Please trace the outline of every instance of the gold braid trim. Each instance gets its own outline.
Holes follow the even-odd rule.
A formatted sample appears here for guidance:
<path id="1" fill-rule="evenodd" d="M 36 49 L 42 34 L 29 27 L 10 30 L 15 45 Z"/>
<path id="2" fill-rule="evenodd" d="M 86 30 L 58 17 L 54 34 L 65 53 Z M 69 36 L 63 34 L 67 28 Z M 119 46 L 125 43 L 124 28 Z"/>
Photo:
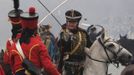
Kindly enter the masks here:
<path id="1" fill-rule="evenodd" d="M 12 52 L 14 52 L 19 55 L 20 60 L 23 61 L 23 59 L 20 53 L 16 50 L 12 50 Z M 15 73 L 24 69 L 25 68 L 20 68 L 16 70 Z"/>
<path id="2" fill-rule="evenodd" d="M 17 73 L 19 71 L 24 70 L 24 68 L 20 68 L 16 70 L 15 73 Z"/>
<path id="3" fill-rule="evenodd" d="M 19 55 L 20 60 L 23 61 L 23 59 L 21 55 L 18 51 L 14 50 L 11 50 L 14 52 Z"/>
<path id="4" fill-rule="evenodd" d="M 81 44 L 82 40 L 82 37 L 80 32 L 78 32 L 80 39 L 79 37 L 79 42 L 78 43 L 75 47 L 69 54 L 72 55 L 75 51 L 76 53 L 76 51 Z"/>
<path id="5" fill-rule="evenodd" d="M 25 70 L 25 74 L 27 75 L 31 75 L 31 73 L 27 70 Z"/>
<path id="6" fill-rule="evenodd" d="M 34 47 L 39 46 L 39 44 L 37 44 L 33 45 L 30 49 L 29 56 L 29 60 L 31 60 L 31 54 Z"/>

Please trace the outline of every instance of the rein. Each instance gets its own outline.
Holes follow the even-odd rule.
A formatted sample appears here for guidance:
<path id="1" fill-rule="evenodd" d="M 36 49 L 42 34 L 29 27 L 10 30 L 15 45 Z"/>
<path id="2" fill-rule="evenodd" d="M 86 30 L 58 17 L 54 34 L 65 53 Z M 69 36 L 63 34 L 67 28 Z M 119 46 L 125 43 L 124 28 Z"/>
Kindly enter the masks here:
<path id="1" fill-rule="evenodd" d="M 104 61 L 103 61 L 92 58 L 91 56 L 86 53 L 86 54 L 88 57 L 89 58 L 92 60 L 99 62 L 105 63 L 109 63 Z"/>

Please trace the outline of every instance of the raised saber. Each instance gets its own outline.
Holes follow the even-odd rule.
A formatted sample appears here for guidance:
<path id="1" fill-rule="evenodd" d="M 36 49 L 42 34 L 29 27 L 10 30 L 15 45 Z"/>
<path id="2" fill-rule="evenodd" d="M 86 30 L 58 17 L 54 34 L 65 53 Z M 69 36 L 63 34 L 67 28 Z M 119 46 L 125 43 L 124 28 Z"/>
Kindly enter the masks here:
<path id="1" fill-rule="evenodd" d="M 64 0 L 62 3 L 55 8 L 42 19 L 38 24 L 38 26 L 50 15 L 62 5 L 68 1 L 69 0 Z"/>
<path id="2" fill-rule="evenodd" d="M 50 14 L 50 10 L 39 0 L 38 1 Z M 52 16 L 57 22 L 60 26 L 62 25 L 58 19 L 52 14 L 51 13 Z"/>

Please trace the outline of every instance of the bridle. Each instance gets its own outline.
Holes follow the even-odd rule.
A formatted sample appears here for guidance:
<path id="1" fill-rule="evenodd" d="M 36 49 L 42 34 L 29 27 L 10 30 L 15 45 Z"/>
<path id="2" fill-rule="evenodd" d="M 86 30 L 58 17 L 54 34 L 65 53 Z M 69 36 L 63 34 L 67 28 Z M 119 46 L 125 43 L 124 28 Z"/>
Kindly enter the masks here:
<path id="1" fill-rule="evenodd" d="M 113 64 L 114 66 L 118 68 L 119 66 L 118 55 L 122 50 L 123 49 L 119 44 L 119 48 L 117 52 L 116 53 L 112 50 L 105 46 L 106 41 L 107 42 L 111 42 L 109 40 L 111 39 L 109 38 L 103 42 L 102 42 L 100 38 L 97 39 L 98 41 L 102 46 L 103 47 L 106 54 L 108 58 L 108 61 L 104 61 L 92 58 L 91 56 L 86 53 L 86 55 L 87 55 L 89 59 L 99 62 L 105 63 L 107 67 L 106 74 L 107 75 L 108 71 L 108 65 L 109 63 L 113 63 L 114 61 L 115 64 Z M 109 50 L 114 56 L 114 60 L 109 57 L 108 52 Z M 117 64 L 117 66 L 115 65 L 116 64 Z"/>
<path id="2" fill-rule="evenodd" d="M 119 48 L 117 52 L 115 52 L 104 45 L 106 42 L 111 42 L 109 41 L 110 39 L 110 38 L 105 41 L 104 42 L 103 44 L 100 38 L 98 40 L 99 42 L 102 46 L 103 47 L 106 54 L 108 58 L 110 64 L 111 63 L 117 61 L 118 57 L 118 55 L 122 50 L 124 48 L 119 45 Z M 109 55 L 108 54 L 107 50 L 111 52 L 114 56 L 114 60 L 110 59 Z M 112 40 L 112 42 L 113 42 L 113 41 Z"/>

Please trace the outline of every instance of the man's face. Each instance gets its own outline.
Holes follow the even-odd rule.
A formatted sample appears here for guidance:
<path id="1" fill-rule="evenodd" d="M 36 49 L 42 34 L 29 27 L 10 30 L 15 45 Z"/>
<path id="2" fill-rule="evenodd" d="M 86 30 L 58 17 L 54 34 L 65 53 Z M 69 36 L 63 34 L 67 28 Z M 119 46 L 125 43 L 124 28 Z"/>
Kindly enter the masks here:
<path id="1" fill-rule="evenodd" d="M 78 28 L 77 27 L 78 22 L 74 21 L 68 21 L 67 24 L 67 28 L 71 30 L 74 29 Z"/>
<path id="2" fill-rule="evenodd" d="M 49 29 L 43 28 L 43 30 L 42 28 L 43 32 L 49 32 Z"/>

